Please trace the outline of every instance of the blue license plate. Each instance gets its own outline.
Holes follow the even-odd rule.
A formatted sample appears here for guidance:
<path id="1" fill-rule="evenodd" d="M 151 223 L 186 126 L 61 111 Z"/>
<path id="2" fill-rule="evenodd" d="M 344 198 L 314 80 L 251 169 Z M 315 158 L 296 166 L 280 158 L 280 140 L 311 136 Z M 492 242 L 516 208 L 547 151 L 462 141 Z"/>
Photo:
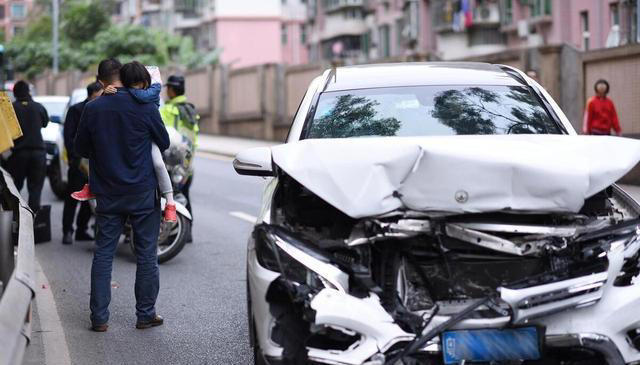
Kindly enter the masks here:
<path id="1" fill-rule="evenodd" d="M 444 364 L 457 364 L 462 361 L 471 362 L 484 362 L 518 360 L 536 360 L 541 358 L 540 334 L 537 327 L 523 327 L 522 328 L 500 329 L 458 330 L 443 332 L 441 339 L 444 360 Z"/>

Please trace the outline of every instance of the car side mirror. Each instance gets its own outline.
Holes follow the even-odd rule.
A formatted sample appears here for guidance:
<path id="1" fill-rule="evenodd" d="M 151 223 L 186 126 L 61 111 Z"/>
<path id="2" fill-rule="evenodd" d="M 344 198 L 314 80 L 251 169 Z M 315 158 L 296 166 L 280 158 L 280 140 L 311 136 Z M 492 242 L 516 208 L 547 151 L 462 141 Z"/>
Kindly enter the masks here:
<path id="1" fill-rule="evenodd" d="M 274 176 L 274 172 L 272 166 L 272 162 L 271 149 L 268 147 L 257 147 L 242 151 L 237 154 L 233 162 L 233 166 L 236 172 L 241 175 L 256 176 Z"/>
<path id="2" fill-rule="evenodd" d="M 54 115 L 53 115 L 49 117 L 50 121 L 50 122 L 58 124 L 61 124 L 61 120 L 60 116 Z"/>

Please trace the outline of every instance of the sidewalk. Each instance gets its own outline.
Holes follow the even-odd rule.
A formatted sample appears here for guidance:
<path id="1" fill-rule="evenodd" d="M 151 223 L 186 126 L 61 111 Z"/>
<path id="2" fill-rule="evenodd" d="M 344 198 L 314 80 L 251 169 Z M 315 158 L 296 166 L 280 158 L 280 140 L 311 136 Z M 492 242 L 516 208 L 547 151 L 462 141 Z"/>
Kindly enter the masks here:
<path id="1" fill-rule="evenodd" d="M 241 151 L 251 148 L 258 147 L 268 147 L 277 145 L 282 143 L 271 141 L 256 140 L 243 138 L 214 135 L 200 134 L 198 137 L 198 151 L 206 152 L 229 157 L 235 157 L 235 155 Z"/>

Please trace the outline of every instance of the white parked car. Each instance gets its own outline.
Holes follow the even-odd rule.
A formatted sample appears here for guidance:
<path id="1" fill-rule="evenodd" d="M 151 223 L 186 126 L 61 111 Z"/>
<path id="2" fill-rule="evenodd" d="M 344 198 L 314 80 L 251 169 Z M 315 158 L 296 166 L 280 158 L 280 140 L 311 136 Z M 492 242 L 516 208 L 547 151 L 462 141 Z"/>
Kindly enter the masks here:
<path id="1" fill-rule="evenodd" d="M 50 123 L 42 131 L 43 138 L 45 142 L 47 153 L 47 174 L 52 190 L 58 198 L 63 199 L 67 191 L 67 179 L 68 163 L 64 146 L 63 129 L 64 118 L 69 100 L 69 96 L 34 96 L 33 99 L 44 106 L 50 118 Z"/>
<path id="2" fill-rule="evenodd" d="M 640 160 L 640 142 L 624 138 L 579 136 L 548 93 L 519 70 L 506 66 L 475 63 L 381 64 L 377 65 L 336 68 L 313 80 L 297 111 L 285 145 L 247 150 L 237 155 L 233 165 L 239 174 L 269 177 L 261 212 L 247 247 L 247 284 L 250 336 L 257 364 L 450 364 L 467 363 L 580 364 L 622 364 L 640 362 L 639 205 L 614 183 Z"/>

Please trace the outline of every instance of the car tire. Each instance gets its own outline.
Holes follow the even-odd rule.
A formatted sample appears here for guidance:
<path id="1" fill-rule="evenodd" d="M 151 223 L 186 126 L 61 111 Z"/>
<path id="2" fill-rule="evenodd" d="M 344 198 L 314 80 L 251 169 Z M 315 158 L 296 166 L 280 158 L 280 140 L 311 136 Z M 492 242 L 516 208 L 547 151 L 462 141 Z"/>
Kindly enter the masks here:
<path id="1" fill-rule="evenodd" d="M 63 200 L 66 197 L 68 186 L 63 180 L 62 174 L 60 166 L 59 156 L 56 156 L 51 162 L 51 164 L 48 169 L 48 173 L 49 183 L 53 192 L 56 196 L 58 198 Z"/>

